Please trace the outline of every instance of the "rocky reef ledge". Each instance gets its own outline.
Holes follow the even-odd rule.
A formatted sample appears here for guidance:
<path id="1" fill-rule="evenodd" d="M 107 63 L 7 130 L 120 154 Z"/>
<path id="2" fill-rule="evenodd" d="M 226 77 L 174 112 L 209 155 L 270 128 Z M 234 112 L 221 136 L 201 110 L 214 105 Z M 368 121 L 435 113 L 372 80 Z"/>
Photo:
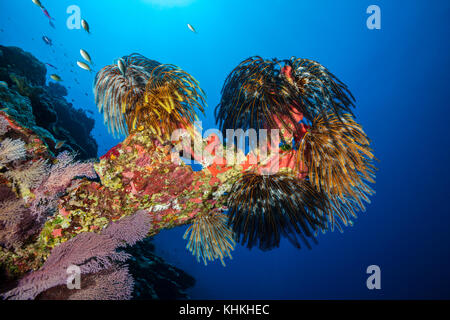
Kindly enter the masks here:
<path id="1" fill-rule="evenodd" d="M 41 140 L 45 142 L 51 152 L 56 153 L 66 151 L 78 153 L 77 160 L 84 160 L 97 157 L 98 146 L 91 134 L 95 121 L 80 109 L 76 109 L 64 98 L 67 94 L 67 90 L 62 85 L 55 83 L 46 84 L 46 66 L 32 55 L 17 47 L 6 47 L 0 45 L 0 81 L 4 82 L 0 87 L 0 109 L 22 126 L 30 129 L 38 135 Z M 66 141 L 59 149 L 58 141 Z"/>

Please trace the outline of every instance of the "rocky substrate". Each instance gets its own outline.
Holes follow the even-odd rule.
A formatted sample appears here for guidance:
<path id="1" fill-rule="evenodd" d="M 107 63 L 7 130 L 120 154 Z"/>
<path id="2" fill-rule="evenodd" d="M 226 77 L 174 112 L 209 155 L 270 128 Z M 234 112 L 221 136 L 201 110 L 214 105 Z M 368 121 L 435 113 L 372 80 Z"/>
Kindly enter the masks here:
<path id="1" fill-rule="evenodd" d="M 67 94 L 67 90 L 61 85 L 57 83 L 50 83 L 46 86 L 46 68 L 44 64 L 30 54 L 17 47 L 6 47 L 0 45 L 0 80 L 8 85 L 0 85 L 0 108 L 19 123 L 35 132 L 47 145 L 52 152 L 57 153 L 66 150 L 77 153 L 79 161 L 97 157 L 98 146 L 91 134 L 95 121 L 80 109 L 76 109 L 64 98 Z M 62 147 L 57 143 L 61 141 L 65 141 Z"/>

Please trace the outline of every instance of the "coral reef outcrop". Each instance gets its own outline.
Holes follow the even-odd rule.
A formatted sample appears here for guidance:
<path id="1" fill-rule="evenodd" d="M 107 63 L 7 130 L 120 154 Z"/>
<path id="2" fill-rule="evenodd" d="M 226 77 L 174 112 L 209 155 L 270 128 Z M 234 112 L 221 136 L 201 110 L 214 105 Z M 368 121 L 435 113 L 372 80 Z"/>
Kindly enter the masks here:
<path id="1" fill-rule="evenodd" d="M 97 157 L 97 143 L 90 133 L 96 122 L 80 109 L 76 109 L 63 97 L 67 95 L 67 90 L 62 85 L 53 83 L 46 84 L 46 66 L 30 54 L 17 47 L 10 47 L 0 46 L 0 81 L 4 81 L 8 86 L 0 86 L 0 108 L 15 120 L 22 126 L 33 130 L 45 143 L 54 154 L 64 150 L 77 153 L 77 159 L 84 160 Z M 62 147 L 57 143 L 64 141 Z"/>

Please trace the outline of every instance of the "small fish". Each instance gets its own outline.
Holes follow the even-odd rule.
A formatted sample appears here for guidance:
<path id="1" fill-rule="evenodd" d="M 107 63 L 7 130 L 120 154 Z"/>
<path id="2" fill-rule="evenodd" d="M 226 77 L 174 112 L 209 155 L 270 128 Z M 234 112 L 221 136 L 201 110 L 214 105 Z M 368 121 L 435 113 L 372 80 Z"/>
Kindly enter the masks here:
<path id="1" fill-rule="evenodd" d="M 49 20 L 49 22 L 50 26 L 54 29 L 56 29 L 55 25 L 53 24 L 51 20 Z"/>
<path id="2" fill-rule="evenodd" d="M 43 7 L 40 1 L 38 0 L 32 0 L 32 2 L 41 8 Z"/>
<path id="3" fill-rule="evenodd" d="M 41 8 L 46 17 L 50 20 L 54 20 L 50 15 L 46 8 L 42 7 Z"/>
<path id="4" fill-rule="evenodd" d="M 58 141 L 55 146 L 56 151 L 57 150 L 61 148 L 65 143 L 65 141 Z"/>
<path id="5" fill-rule="evenodd" d="M 62 81 L 61 77 L 55 74 L 52 74 L 51 76 L 50 74 L 50 78 L 53 80 L 58 82 Z"/>
<path id="6" fill-rule="evenodd" d="M 56 69 L 58 68 L 53 65 L 49 63 L 44 63 L 47 65 L 55 69 Z"/>
<path id="7" fill-rule="evenodd" d="M 197 33 L 197 32 L 194 27 L 190 24 L 188 23 L 187 25 L 190 30 L 195 33 Z"/>
<path id="8" fill-rule="evenodd" d="M 43 36 L 42 38 L 44 42 L 48 45 L 52 46 L 53 44 L 51 39 L 46 36 Z"/>
<path id="9" fill-rule="evenodd" d="M 86 63 L 78 61 L 77 60 L 77 65 L 81 68 L 88 71 L 92 71 L 90 67 Z"/>
<path id="10" fill-rule="evenodd" d="M 8 88 L 8 84 L 4 81 L 0 81 L 0 87 L 3 87 Z"/>
<path id="11" fill-rule="evenodd" d="M 90 33 L 90 28 L 88 22 L 86 20 L 82 19 L 81 22 L 81 26 L 82 24 L 83 29 L 85 29 L 86 33 L 87 31 L 89 35 Z"/>
<path id="12" fill-rule="evenodd" d="M 125 63 L 123 59 L 119 58 L 117 63 L 120 71 L 121 71 L 122 75 L 125 75 L 126 69 Z"/>
<path id="13" fill-rule="evenodd" d="M 80 48 L 80 53 L 83 58 L 88 62 L 91 64 L 92 64 L 92 61 L 90 55 L 85 50 L 81 49 Z"/>

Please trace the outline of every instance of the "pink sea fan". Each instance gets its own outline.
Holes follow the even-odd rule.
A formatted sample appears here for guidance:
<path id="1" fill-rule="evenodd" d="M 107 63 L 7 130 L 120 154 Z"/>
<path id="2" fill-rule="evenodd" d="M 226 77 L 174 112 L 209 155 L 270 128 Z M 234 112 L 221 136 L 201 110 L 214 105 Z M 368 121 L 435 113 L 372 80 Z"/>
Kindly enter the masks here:
<path id="1" fill-rule="evenodd" d="M 2 116 L 0 114 L 0 136 L 5 134 L 10 128 L 9 122 Z"/>
<path id="2" fill-rule="evenodd" d="M 114 261 L 125 261 L 128 257 L 127 253 L 120 252 L 116 252 L 118 241 L 110 237 L 94 233 L 82 233 L 74 238 L 54 248 L 50 256 L 41 268 L 37 271 L 32 272 L 24 277 L 20 280 L 17 287 L 3 294 L 3 298 L 15 300 L 27 300 L 34 299 L 37 295 L 46 290 L 56 286 L 65 284 L 68 276 L 66 271 L 70 265 L 78 265 L 83 273 L 97 272 L 103 269 L 111 267 Z"/>
<path id="3" fill-rule="evenodd" d="M 82 233 L 54 248 L 45 263 L 39 270 L 32 272 L 24 277 L 20 280 L 17 287 L 3 294 L 2 297 L 6 299 L 23 300 L 33 299 L 42 292 L 54 287 L 65 284 L 67 277 L 66 271 L 69 266 L 74 265 L 79 266 L 82 274 L 90 274 L 99 272 L 114 267 L 117 262 L 125 262 L 130 256 L 129 254 L 116 251 L 117 248 L 122 247 L 128 244 L 133 244 L 137 241 L 145 237 L 147 232 L 144 233 L 144 229 L 150 230 L 150 219 L 146 217 L 146 212 L 139 211 L 134 215 L 128 218 L 115 223 L 108 227 L 100 234 L 89 232 Z M 122 288 L 127 288 L 129 284 L 125 283 Z"/>
<path id="4" fill-rule="evenodd" d="M 34 191 L 35 199 L 31 205 L 31 209 L 36 217 L 39 219 L 43 219 L 51 213 L 56 207 L 58 199 L 62 195 L 72 182 L 75 177 L 82 177 L 95 178 L 96 174 L 94 168 L 93 163 L 87 162 L 74 162 L 74 156 L 68 152 L 64 152 L 57 156 L 57 161 L 53 166 L 49 167 L 47 176 Z"/>
<path id="5" fill-rule="evenodd" d="M 5 173 L 5 176 L 13 181 L 16 186 L 22 191 L 29 190 L 35 188 L 40 185 L 44 178 L 47 174 L 48 166 L 46 160 L 41 159 L 37 161 L 30 161 L 23 165 L 13 169 L 15 170 L 10 170 Z"/>
<path id="6" fill-rule="evenodd" d="M 22 140 L 18 139 L 14 140 L 7 138 L 0 143 L 0 167 L 3 166 L 12 161 L 20 159 L 25 157 L 26 153 L 25 144 Z"/>
<path id="7" fill-rule="evenodd" d="M 68 300 L 129 300 L 132 296 L 134 285 L 134 281 L 128 270 L 127 266 L 113 266 L 111 269 L 103 270 L 91 276 L 89 280 L 94 283 L 85 288 L 81 287 L 81 290 L 72 290 L 75 292 L 69 296 Z"/>
<path id="8" fill-rule="evenodd" d="M 140 210 L 133 215 L 125 217 L 115 222 L 110 223 L 107 228 L 105 228 L 101 234 L 110 236 L 129 245 L 132 245 L 146 237 L 150 229 L 152 220 L 151 221 L 151 216 L 148 212 L 144 210 Z"/>
<path id="9" fill-rule="evenodd" d="M 64 192 L 66 188 L 70 185 L 71 181 L 76 177 L 82 177 L 95 178 L 96 174 L 94 168 L 93 163 L 89 162 L 74 162 L 74 156 L 68 152 L 64 152 L 59 154 L 57 158 L 57 163 L 52 166 L 49 171 L 49 175 L 41 185 L 38 191 L 46 191 L 52 193 L 59 193 Z"/>
<path id="10" fill-rule="evenodd" d="M 0 246 L 10 249 L 20 247 L 23 243 L 33 232 L 34 220 L 29 210 L 25 206 L 24 202 L 20 199 L 9 199 L 0 203 Z"/>

